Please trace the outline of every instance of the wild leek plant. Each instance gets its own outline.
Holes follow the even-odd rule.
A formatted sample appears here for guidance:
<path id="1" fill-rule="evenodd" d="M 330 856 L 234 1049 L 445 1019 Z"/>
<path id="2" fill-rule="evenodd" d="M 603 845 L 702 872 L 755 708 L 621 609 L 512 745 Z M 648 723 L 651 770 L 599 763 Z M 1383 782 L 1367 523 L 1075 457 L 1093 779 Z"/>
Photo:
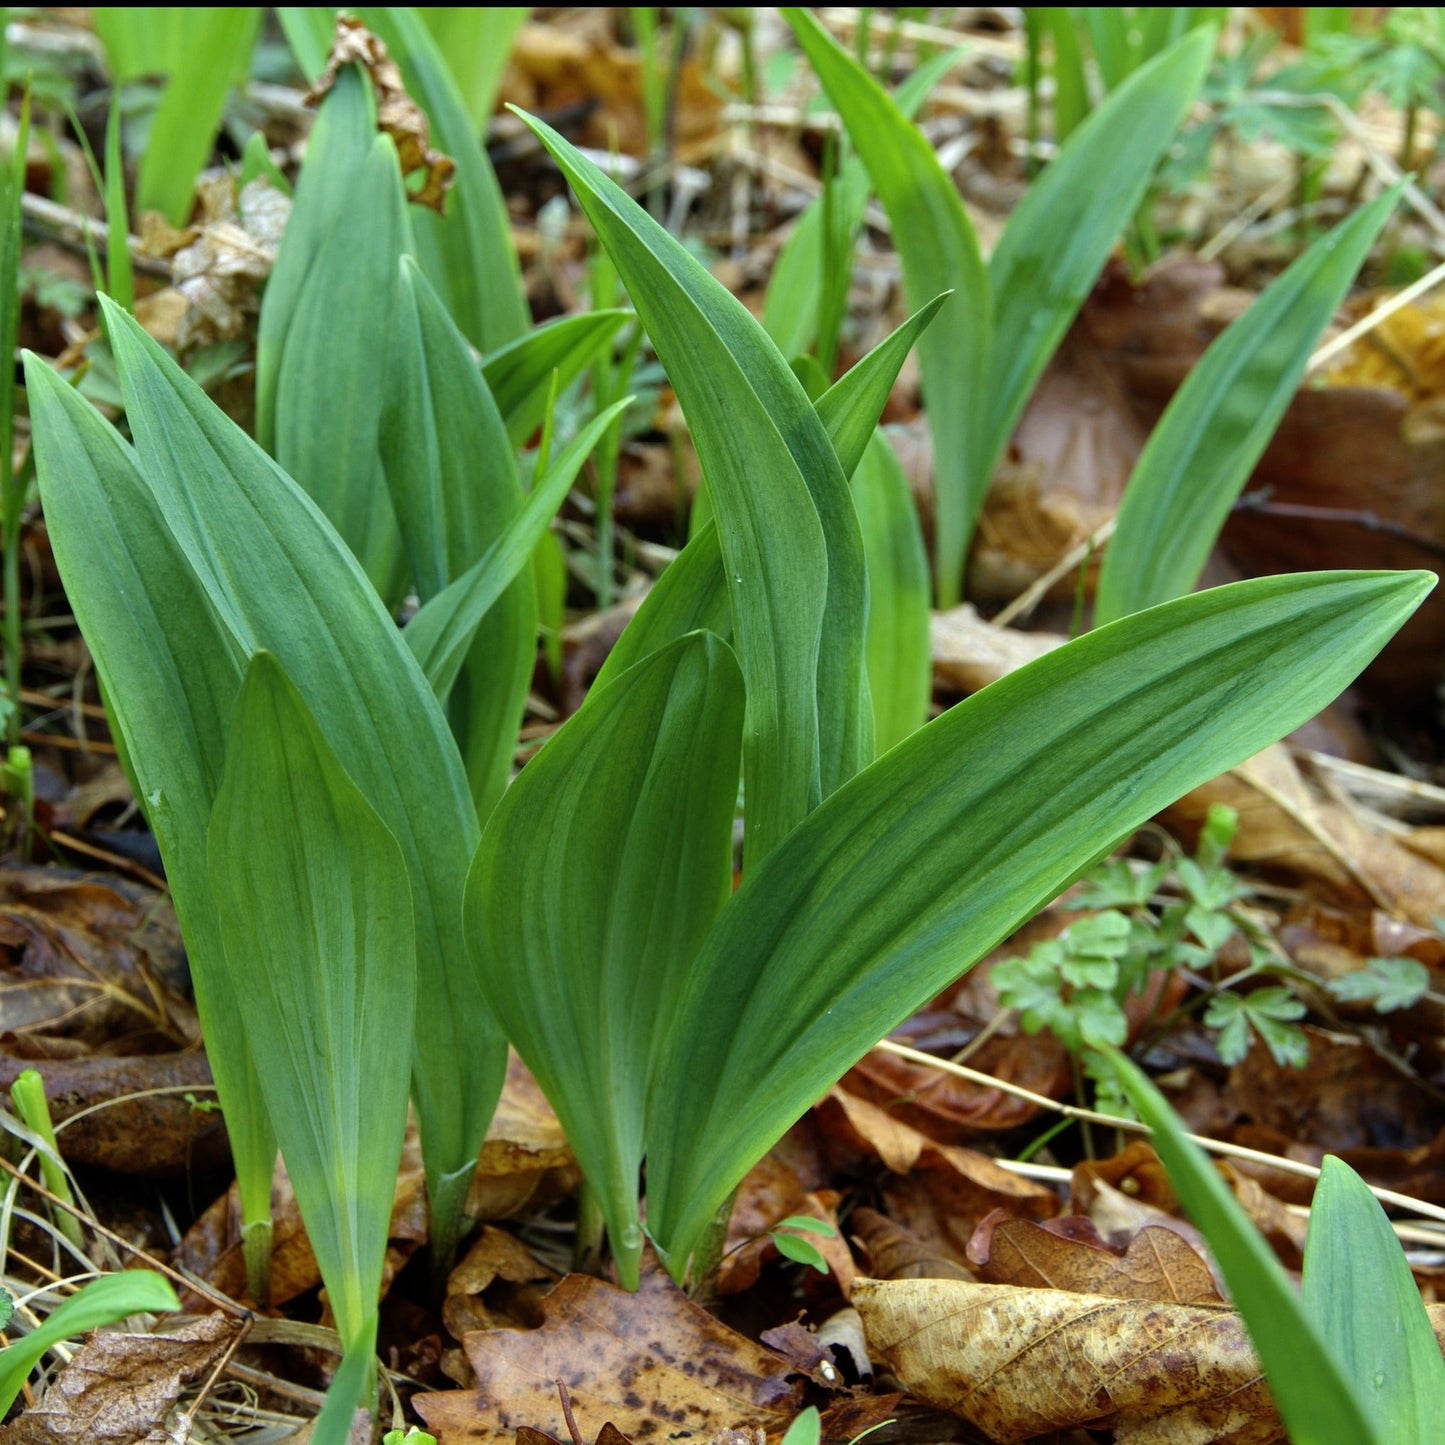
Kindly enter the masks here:
<path id="1" fill-rule="evenodd" d="M 1378 649 L 1433 583 L 1428 574 L 1319 574 L 1246 583 L 1162 605 L 1087 636 L 966 701 L 873 763 L 861 634 L 867 606 L 856 516 L 845 484 L 878 411 L 814 404 L 752 317 L 636 205 L 548 127 L 532 120 L 611 255 L 688 416 L 716 514 L 644 603 L 585 706 L 522 772 L 487 823 L 467 887 L 467 922 L 483 985 L 505 1028 L 556 1104 L 611 1234 L 622 1279 L 635 1284 L 642 1233 L 638 1170 L 646 1159 L 646 1231 L 677 1278 L 708 1270 L 708 1237 L 744 1172 L 853 1061 L 1159 806 L 1273 739 L 1316 710 Z M 739 753 L 745 782 L 744 877 L 729 895 L 728 829 Z"/>
<path id="2" fill-rule="evenodd" d="M 1154 1143 L 1186 1208 L 1209 1242 L 1254 1345 L 1289 1436 L 1296 1445 L 1329 1445 L 1346 1440 L 1373 1445 L 1426 1445 L 1437 1438 L 1445 1402 L 1445 1361 L 1401 1247 L 1379 1203 L 1352 1169 L 1337 1157 L 1327 1157 L 1314 1195 L 1304 1256 L 1303 1294 L 1298 1294 L 1276 1257 L 1205 1154 L 1189 1137 L 1161 1094 L 1130 1061 L 1115 1055 L 1110 1065 L 1141 1118 L 1154 1129 Z"/>

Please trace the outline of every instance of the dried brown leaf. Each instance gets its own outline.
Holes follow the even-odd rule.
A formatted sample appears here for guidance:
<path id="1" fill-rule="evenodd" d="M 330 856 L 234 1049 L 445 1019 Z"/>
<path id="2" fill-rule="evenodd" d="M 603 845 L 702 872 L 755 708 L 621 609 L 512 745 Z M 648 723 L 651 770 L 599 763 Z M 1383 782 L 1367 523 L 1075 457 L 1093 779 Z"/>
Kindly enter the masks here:
<path id="1" fill-rule="evenodd" d="M 463 1342 L 477 1378 L 477 1389 L 419 1396 L 414 1403 L 430 1429 L 446 1442 L 505 1442 L 523 1424 L 565 1439 L 568 1434 L 555 1382 L 564 1382 L 584 1438 L 609 1423 L 640 1444 L 725 1429 L 779 1429 L 798 1411 L 799 1393 L 789 1362 L 722 1325 L 658 1272 L 651 1272 L 637 1293 L 627 1293 L 591 1277 L 570 1275 L 545 1300 L 543 1327 L 530 1331 L 486 1331 L 469 1334 Z"/>
<path id="2" fill-rule="evenodd" d="M 409 200 L 443 214 L 445 193 L 454 182 L 455 161 L 429 146 L 429 123 L 424 112 L 407 93 L 399 68 L 382 41 L 364 27 L 360 20 L 343 12 L 337 15 L 331 50 L 323 70 L 306 97 L 309 103 L 317 103 L 332 89 L 341 70 L 348 64 L 358 63 L 371 80 L 376 96 L 379 128 L 395 141 L 404 177 L 419 172 L 424 176 L 420 189 L 408 192 Z"/>
<path id="3" fill-rule="evenodd" d="M 969 1258 L 982 1282 L 1042 1289 L 1056 1289 L 1123 1299 L 1160 1301 L 1181 1304 L 1223 1303 L 1208 1263 L 1180 1234 L 1168 1228 L 1149 1226 L 1134 1236 L 1123 1250 L 1109 1246 L 1086 1217 L 1068 1216 L 1041 1223 L 998 1215 L 983 1220 L 969 1244 Z"/>
<path id="4" fill-rule="evenodd" d="M 508 1232 L 490 1225 L 484 1226 L 448 1279 L 442 1314 L 447 1328 L 457 1340 L 472 1331 L 503 1327 L 534 1326 L 540 1322 L 540 1298 L 544 1289 L 559 1278 L 552 1270 L 541 1264 L 523 1244 Z M 517 1292 L 504 1286 L 531 1286 L 519 1300 Z"/>
<path id="5" fill-rule="evenodd" d="M 542 1206 L 572 1192 L 581 1177 L 557 1117 L 538 1084 L 514 1050 L 509 1050 L 507 1072 L 503 1091 L 486 1136 L 469 1193 L 467 1213 L 477 1220 L 503 1220 L 530 1206 Z"/>
<path id="6" fill-rule="evenodd" d="M 202 1380 L 214 1367 L 245 1325 L 218 1313 L 151 1334 L 94 1333 L 53 1380 L 41 1401 L 0 1431 L 2 1445 L 65 1445 L 69 1442 L 93 1442 L 97 1445 L 169 1445 L 178 1437 L 164 1426 L 184 1387 Z"/>

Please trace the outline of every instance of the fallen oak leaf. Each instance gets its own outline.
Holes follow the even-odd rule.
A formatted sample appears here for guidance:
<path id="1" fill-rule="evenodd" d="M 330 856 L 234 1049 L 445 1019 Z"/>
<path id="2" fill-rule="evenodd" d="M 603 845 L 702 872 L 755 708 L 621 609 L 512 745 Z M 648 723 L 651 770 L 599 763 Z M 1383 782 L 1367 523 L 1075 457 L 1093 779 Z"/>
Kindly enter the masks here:
<path id="1" fill-rule="evenodd" d="M 981 1221 L 968 1247 L 968 1256 L 981 1282 L 1053 1289 L 1133 1300 L 1154 1300 L 1183 1304 L 1223 1304 L 1208 1262 L 1177 1232 L 1155 1224 L 1142 1229 L 1121 1249 L 1110 1246 L 1087 1217 L 1069 1216 L 1040 1223 L 1008 1217 L 1000 1210 Z"/>
<path id="2" fill-rule="evenodd" d="M 445 1444 L 510 1441 L 517 1428 L 526 1425 L 560 1438 L 568 1434 L 556 1383 L 566 1386 L 582 1432 L 597 1431 L 608 1422 L 637 1445 L 734 1428 L 780 1430 L 798 1412 L 800 1389 L 792 1363 L 727 1328 L 692 1301 L 659 1270 L 644 1275 L 640 1290 L 631 1294 L 588 1276 L 568 1275 L 543 1302 L 544 1325 L 533 1331 L 493 1330 L 468 1333 L 463 1343 L 477 1379 L 476 1389 L 420 1395 L 413 1401 L 428 1428 Z"/>
<path id="3" fill-rule="evenodd" d="M 873 1355 L 885 1359 L 906 1389 L 920 1400 L 962 1416 L 999 1445 L 1012 1445 L 1052 1431 L 1113 1428 L 1117 1445 L 1160 1445 L 1227 1440 L 1233 1445 L 1273 1445 L 1285 1436 L 1240 1317 L 1227 1306 L 1130 1301 L 1063 1291 L 937 1280 L 883 1281 L 858 1280 L 853 1291 Z M 1445 1306 L 1428 1307 L 1438 1340 L 1445 1331 Z"/>

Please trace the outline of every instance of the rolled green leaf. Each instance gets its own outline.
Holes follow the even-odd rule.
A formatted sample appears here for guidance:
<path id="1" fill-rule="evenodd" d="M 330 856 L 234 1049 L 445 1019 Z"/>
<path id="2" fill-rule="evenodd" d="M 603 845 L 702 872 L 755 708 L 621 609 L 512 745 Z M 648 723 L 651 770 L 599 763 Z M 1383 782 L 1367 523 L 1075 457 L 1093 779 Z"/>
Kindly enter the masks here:
<path id="1" fill-rule="evenodd" d="M 1302 1309 L 1342 1368 L 1352 1394 L 1381 1442 L 1422 1445 L 1436 1437 L 1445 1413 L 1445 1361 L 1400 1243 L 1378 1201 L 1353 1169 L 1341 1159 L 1327 1155 L 1311 1205 L 1303 1272 Z"/>
<path id="2" fill-rule="evenodd" d="M 862 533 L 869 578 L 870 606 L 867 635 L 867 667 L 878 752 L 884 753 L 925 724 L 932 693 L 929 569 L 925 544 L 914 500 L 900 462 L 880 430 L 876 430 L 853 475 L 852 488 Z"/>
<path id="3" fill-rule="evenodd" d="M 379 1295 L 406 1118 L 417 980 L 415 934 L 406 863 L 396 839 L 345 771 L 304 701 L 271 653 L 253 656 L 236 706 L 225 767 L 208 830 L 208 864 L 234 991 L 245 998 L 244 1024 L 285 1163 L 346 1352 L 374 1350 Z M 374 1370 L 364 1370 L 362 1391 L 374 1386 Z"/>
<path id="4" fill-rule="evenodd" d="M 1119 509 L 1116 529 L 1105 556 L 1095 603 L 1095 621 L 1103 624 L 1193 589 L 1230 511 L 1298 388 L 1311 353 L 1343 299 L 1398 198 L 1398 188 L 1381 195 L 1310 246 L 1204 353 L 1161 416 L 1136 464 Z"/>
<path id="5" fill-rule="evenodd" d="M 396 336 L 380 429 L 380 458 L 422 609 L 495 545 L 523 508 L 523 494 L 512 445 L 494 399 L 472 359 L 472 350 L 411 258 L 403 256 L 397 277 Z M 535 664 L 537 616 L 535 588 L 523 554 L 512 577 L 477 617 L 457 671 L 439 696 L 449 701 L 448 716 L 465 764 L 479 817 L 487 817 L 510 777 L 517 732 Z"/>
<path id="6" fill-rule="evenodd" d="M 866 603 L 861 537 L 838 459 L 803 389 L 748 311 L 647 214 L 548 126 L 527 118 L 565 173 L 627 288 L 680 400 L 695 442 L 716 514 L 734 617 L 734 638 L 749 690 L 745 768 L 748 774 L 747 849 L 759 861 L 808 810 L 871 756 L 871 713 L 863 686 L 863 637 Z"/>
<path id="7" fill-rule="evenodd" d="M 690 966 L 732 884 L 731 840 L 744 707 L 742 677 L 728 647 L 709 633 L 692 633 L 644 659 L 601 690 L 553 737 L 508 790 L 485 830 L 468 882 L 466 907 L 470 941 L 485 975 L 489 998 L 510 1037 L 552 1101 L 607 1223 L 620 1278 L 626 1287 L 637 1288 L 642 1242 L 637 1203 L 649 1080 L 670 1031 Z"/>
<path id="8" fill-rule="evenodd" d="M 673 1047 L 655 1083 L 655 1129 L 648 1138 L 648 1225 L 671 1271 L 681 1277 L 712 1216 L 753 1163 L 861 1055 L 1127 833 L 1181 793 L 1242 760 L 1319 710 L 1366 664 L 1435 583 L 1432 573 L 1325 574 L 1256 580 L 1180 599 L 1086 635 L 977 693 L 904 741 L 811 815 L 760 867 L 749 868 L 695 961 L 673 1031 Z"/>
<path id="9" fill-rule="evenodd" d="M 1379 1445 L 1410 1440 L 1410 1435 L 1378 1434 L 1371 1428 L 1361 1401 L 1272 1250 L 1230 1192 L 1208 1157 L 1189 1138 L 1167 1103 L 1141 1071 L 1123 1056 L 1114 1055 L 1109 1062 L 1140 1118 L 1154 1130 L 1154 1144 L 1184 1205 L 1206 1236 L 1253 1343 L 1290 1438 L 1297 1445 L 1334 1445 L 1347 1440 Z"/>

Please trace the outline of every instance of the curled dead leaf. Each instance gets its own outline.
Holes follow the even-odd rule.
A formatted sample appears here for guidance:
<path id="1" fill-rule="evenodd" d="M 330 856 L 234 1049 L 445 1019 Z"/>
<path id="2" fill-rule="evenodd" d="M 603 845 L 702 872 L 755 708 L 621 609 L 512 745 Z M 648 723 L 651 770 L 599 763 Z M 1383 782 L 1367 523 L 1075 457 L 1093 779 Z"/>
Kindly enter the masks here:
<path id="1" fill-rule="evenodd" d="M 421 172 L 423 179 L 419 190 L 408 190 L 409 200 L 443 214 L 445 194 L 454 181 L 455 161 L 430 146 L 428 118 L 406 91 L 400 70 L 382 41 L 353 16 L 339 12 L 331 48 L 323 70 L 306 97 L 308 103 L 318 103 L 334 85 L 341 70 L 350 63 L 358 63 L 370 79 L 376 95 L 378 127 L 395 141 L 404 177 Z"/>

